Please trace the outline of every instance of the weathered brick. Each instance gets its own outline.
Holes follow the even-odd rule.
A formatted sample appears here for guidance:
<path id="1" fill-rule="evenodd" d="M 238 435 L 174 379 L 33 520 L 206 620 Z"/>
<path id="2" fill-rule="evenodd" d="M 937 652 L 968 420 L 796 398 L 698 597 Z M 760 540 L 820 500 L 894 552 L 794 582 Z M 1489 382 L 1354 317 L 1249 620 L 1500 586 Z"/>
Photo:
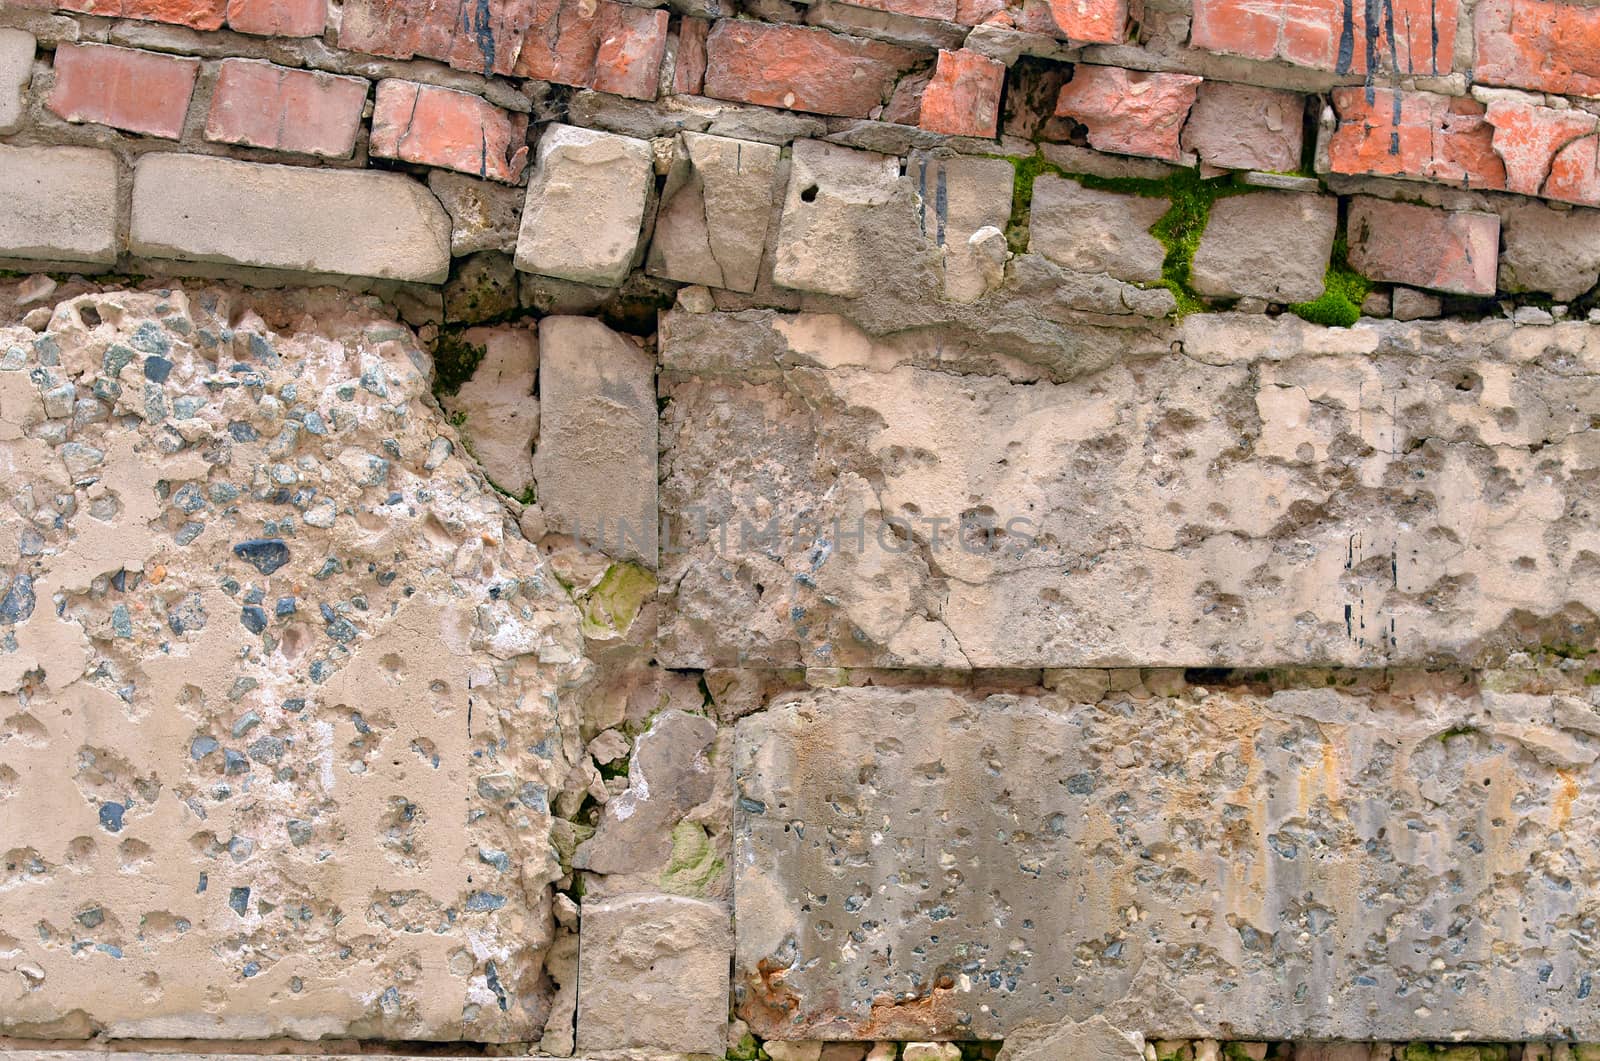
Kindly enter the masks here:
<path id="1" fill-rule="evenodd" d="M 1049 0 L 1049 10 L 1054 22 L 1062 34 L 1072 42 L 1118 44 L 1124 42 L 1129 14 L 1127 0 Z"/>
<path id="2" fill-rule="evenodd" d="M 957 20 L 957 0 L 846 0 L 852 6 L 883 11 L 903 15 L 951 22 Z"/>
<path id="3" fill-rule="evenodd" d="M 580 0 L 537 0 L 535 20 L 524 41 L 515 72 L 519 75 L 641 99 L 655 99 L 660 66 L 665 53 L 668 24 L 668 12 L 601 0 L 597 3 Z"/>
<path id="4" fill-rule="evenodd" d="M 265 36 L 303 37 L 320 36 L 326 27 L 327 0 L 228 0 L 227 21 L 230 28 L 241 33 Z"/>
<path id="5" fill-rule="evenodd" d="M 378 85 L 369 150 L 373 155 L 446 168 L 480 177 L 515 183 L 527 160 L 527 115 L 507 113 L 472 94 L 395 79 L 382 80 Z"/>
<path id="6" fill-rule="evenodd" d="M 924 58 L 916 52 L 880 42 L 840 36 L 821 29 L 724 19 L 713 27 L 707 39 L 707 68 L 703 92 L 710 97 L 830 115 L 866 118 L 887 99 L 898 77 Z"/>
<path id="7" fill-rule="evenodd" d="M 48 100 L 49 109 L 67 121 L 95 123 L 172 139 L 180 137 L 200 65 L 197 59 L 97 44 L 61 43 L 55 55 L 55 83 Z"/>
<path id="8" fill-rule="evenodd" d="M 198 30 L 213 30 L 221 28 L 228 0 L 58 0 L 53 6 L 62 10 L 108 17 L 137 19 L 185 25 Z"/>
<path id="9" fill-rule="evenodd" d="M 76 147 L 13 147 L 0 145 L 0 185 L 6 192 L 0 199 L 0 257 L 110 264 L 117 259 L 118 196 L 116 159 L 110 151 Z"/>
<path id="10" fill-rule="evenodd" d="M 525 31 L 534 24 L 536 0 L 345 0 L 338 39 L 340 47 L 404 60 L 419 55 L 444 61 L 457 68 L 484 73 L 510 74 L 517 60 Z"/>
<path id="11" fill-rule="evenodd" d="M 451 219 L 424 186 L 400 174 L 253 163 L 214 157 L 162 152 L 145 154 L 137 162 L 133 189 L 130 251 L 146 257 L 437 283 L 447 278 L 450 260 Z"/>
<path id="12" fill-rule="evenodd" d="M 1356 270 L 1376 280 L 1468 295 L 1490 296 L 1495 293 L 1500 218 L 1496 214 L 1467 211 L 1454 212 L 1423 205 L 1358 196 L 1351 199 L 1348 224 L 1349 262 Z"/>
<path id="13" fill-rule="evenodd" d="M 672 91 L 676 94 L 699 94 L 703 85 L 706 67 L 706 40 L 710 25 L 709 20 L 685 17 L 680 24 Z"/>
<path id="14" fill-rule="evenodd" d="M 1505 168 L 1492 146 L 1493 128 L 1486 122 L 1484 106 L 1474 100 L 1420 92 L 1404 92 L 1388 89 L 1340 88 L 1331 93 L 1339 124 L 1329 143 L 1330 167 L 1335 173 L 1398 176 L 1452 183 L 1474 188 L 1499 189 L 1505 186 Z"/>
<path id="15" fill-rule="evenodd" d="M 281 67 L 265 61 L 233 58 L 222 61 L 204 132 L 207 140 L 328 157 L 346 158 L 352 153 L 369 85 L 365 79 Z"/>
<path id="16" fill-rule="evenodd" d="M 1527 195 L 1547 195 L 1547 178 L 1551 176 L 1556 155 L 1573 146 L 1593 154 L 1596 148 L 1595 134 L 1600 127 L 1600 118 L 1585 111 L 1572 109 L 1560 110 L 1511 99 L 1497 99 L 1490 102 L 1486 111 L 1486 120 L 1493 129 L 1492 147 L 1505 164 L 1506 190 Z M 1574 189 L 1557 181 L 1557 191 L 1566 192 L 1552 197 L 1569 198 Z"/>
<path id="17" fill-rule="evenodd" d="M 26 91 L 30 83 L 37 42 L 32 35 L 22 30 L 0 28 L 0 134 L 12 132 L 21 125 L 24 116 Z"/>
<path id="18" fill-rule="evenodd" d="M 1279 60 L 1342 74 L 1383 73 L 1430 75 L 1450 73 L 1459 11 L 1458 0 L 1396 0 L 1381 7 L 1382 15 L 1374 25 L 1368 23 L 1368 12 L 1381 10 L 1354 0 L 1195 0 L 1190 43 L 1194 47 L 1264 60 Z"/>
<path id="19" fill-rule="evenodd" d="M 1540 0 L 1481 0 L 1473 12 L 1476 43 L 1475 80 L 1487 83 L 1582 95 L 1600 95 L 1600 8 Z"/>
<path id="20" fill-rule="evenodd" d="M 992 138 L 996 134 L 1000 98 L 1005 75 L 1005 64 L 974 51 L 963 49 L 958 51 L 939 51 L 935 73 L 922 96 L 919 123 L 922 129 L 942 134 Z"/>
<path id="21" fill-rule="evenodd" d="M 1089 143 L 1098 150 L 1172 160 L 1181 158 L 1180 135 L 1202 78 L 1181 74 L 1132 71 L 1120 68 L 1077 64 L 1072 79 L 1062 88 L 1055 111 L 1057 117 L 1069 117 L 1087 126 Z"/>
<path id="22" fill-rule="evenodd" d="M 1199 86 L 1197 97 L 1180 139 L 1184 150 L 1195 153 L 1203 163 L 1220 168 L 1260 170 L 1281 172 L 1297 169 L 1301 157 L 1305 112 L 1304 97 L 1296 93 L 1225 82 L 1208 80 Z"/>

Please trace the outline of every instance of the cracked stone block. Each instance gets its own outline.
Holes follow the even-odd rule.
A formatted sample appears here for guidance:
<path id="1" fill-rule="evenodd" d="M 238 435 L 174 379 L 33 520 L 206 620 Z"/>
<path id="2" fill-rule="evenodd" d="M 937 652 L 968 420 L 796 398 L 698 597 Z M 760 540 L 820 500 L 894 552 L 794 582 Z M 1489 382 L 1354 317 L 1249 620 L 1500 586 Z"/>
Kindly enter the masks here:
<path id="1" fill-rule="evenodd" d="M 1092 1058 L 1096 1061 L 1140 1061 L 1145 1057 L 1143 1036 L 1137 1032 L 1126 1032 L 1116 1027 L 1101 1014 L 1080 1022 L 1071 1020 L 1023 1026 L 1007 1036 L 996 1061 L 1054 1061 L 1061 1058 Z M 1296 1055 L 1298 1059 L 1300 1049 L 1297 1044 Z"/>
<path id="2" fill-rule="evenodd" d="M 1517 630 L 1600 609 L 1600 573 L 1581 556 L 1600 549 L 1600 533 L 1567 515 L 1586 495 L 1590 458 L 1577 440 L 1600 407 L 1555 372 L 1513 353 L 1511 321 L 1412 323 L 1368 321 L 1353 329 L 1324 329 L 1289 316 L 1190 314 L 1175 332 L 1181 346 L 1040 379 L 1039 370 L 956 375 L 979 351 L 938 333 L 873 337 L 838 317 L 817 314 L 693 315 L 671 311 L 662 318 L 663 426 L 662 508 L 679 552 L 664 556 L 660 660 L 668 667 L 1076 667 L 1422 663 L 1427 659 L 1490 660 L 1526 638 Z M 1419 510 L 1415 499 L 1443 484 L 1480 502 Z M 1586 325 L 1569 323 L 1522 342 L 1582 343 Z M 1548 534 L 1568 543 L 1528 565 L 1529 544 Z"/>
<path id="3" fill-rule="evenodd" d="M 23 360 L 0 373 L 0 434 L 11 464 L 0 494 L 0 540 L 29 542 L 0 569 L 0 614 L 10 651 L 0 655 L 0 712 L 29 739 L 0 741 L 0 791 L 8 852 L 0 867 L 0 932 L 10 973 L 0 980 L 0 1035 L 43 1038 L 529 1041 L 551 1006 L 543 959 L 553 939 L 553 883 L 564 874 L 553 849 L 550 803 L 582 751 L 561 740 L 557 706 L 587 679 L 579 612 L 536 548 L 508 529 L 506 509 L 452 435 L 433 398 L 431 361 L 415 336 L 372 299 L 323 288 L 260 292 L 204 285 L 76 295 L 57 304 L 45 330 L 0 323 L 0 346 Z M 25 499 L 49 492 L 82 501 L 31 521 Z"/>
<path id="4" fill-rule="evenodd" d="M 663 867 L 672 852 L 672 829 L 685 814 L 712 795 L 715 782 L 707 755 L 718 730 L 711 720 L 674 709 L 661 712 L 637 739 L 628 770 L 629 787 L 606 802 L 596 834 L 578 848 L 572 863 L 577 868 L 606 874 L 639 873 Z"/>
<path id="5" fill-rule="evenodd" d="M 399 174 L 263 164 L 213 157 L 160 153 L 141 156 L 134 174 L 130 251 L 147 257 L 438 283 L 447 278 L 451 221 L 425 186 Z"/>
<path id="6" fill-rule="evenodd" d="M 748 292 L 755 290 L 771 214 L 780 150 L 777 146 L 685 131 L 675 140 L 673 158 L 658 212 L 645 269 L 652 275 L 684 283 Z"/>
<path id="7" fill-rule="evenodd" d="M 118 253 L 118 171 L 116 159 L 109 151 L 76 147 L 16 147 L 0 145 L 0 187 L 6 188 L 6 209 L 0 212 L 0 255 L 17 258 L 105 264 L 115 263 Z"/>
<path id="8" fill-rule="evenodd" d="M 1500 205 L 1502 251 L 1499 256 L 1498 283 L 1501 290 L 1513 292 L 1533 291 L 1546 293 L 1564 302 L 1579 297 L 1600 281 L 1600 210 L 1554 208 L 1537 202 L 1513 202 Z"/>
<path id="9" fill-rule="evenodd" d="M 1093 274 L 1104 273 L 1126 281 L 1148 282 L 1161 278 L 1166 249 L 1149 230 L 1170 208 L 1170 200 L 1087 188 L 1070 179 L 1044 173 L 1034 181 L 1029 230 L 1029 252 L 1040 254 L 1072 271 Z"/>
<path id="10" fill-rule="evenodd" d="M 721 1056 L 726 1050 L 731 934 L 727 909 L 723 905 L 675 895 L 636 894 L 584 904 L 581 909 L 577 1041 L 578 1053 L 640 1049 Z"/>
<path id="11" fill-rule="evenodd" d="M 790 174 L 775 248 L 773 282 L 783 287 L 850 298 L 863 296 L 876 278 L 867 266 L 872 248 L 861 245 L 870 213 L 883 208 L 893 199 L 900 182 L 900 158 L 804 139 L 793 144 Z"/>
<path id="12" fill-rule="evenodd" d="M 1230 298 L 1255 297 L 1280 304 L 1313 301 L 1323 293 L 1325 276 L 1337 231 L 1338 201 L 1334 196 L 1268 191 L 1220 198 L 1212 204 L 1207 224 L 1192 260 L 1191 281 L 1196 291 L 1205 296 Z"/>
<path id="13" fill-rule="evenodd" d="M 1348 225 L 1350 266 L 1373 279 L 1452 293 L 1483 296 L 1495 294 L 1500 219 L 1497 215 L 1478 211 L 1449 211 L 1424 205 L 1357 196 L 1350 200 Z"/>
<path id="14" fill-rule="evenodd" d="M 442 403 L 448 413 L 461 418 L 460 429 L 492 485 L 516 498 L 525 495 L 533 485 L 532 460 L 533 446 L 539 432 L 539 403 L 535 395 L 539 361 L 537 335 L 529 327 L 476 327 L 461 333 L 460 342 L 483 350 L 483 357 L 471 376 L 454 395 L 445 396 Z"/>
<path id="15" fill-rule="evenodd" d="M 16 131 L 22 123 L 37 43 L 33 35 L 20 29 L 0 28 L 0 135 Z"/>
<path id="16" fill-rule="evenodd" d="M 1600 1033 L 1600 1014 L 1576 997 L 1592 975 L 1588 959 L 1563 947 L 1568 921 L 1585 901 L 1559 881 L 1508 889 L 1502 867 L 1563 863 L 1576 875 L 1595 857 L 1566 838 L 1600 787 L 1596 711 L 1579 695 L 1481 692 L 1475 682 L 1420 673 L 1393 681 L 1370 675 L 1337 690 L 1314 680 L 1274 689 L 1223 680 L 1182 696 L 1115 693 L 1090 704 L 1049 693 L 984 694 L 949 688 L 842 688 L 793 693 L 735 725 L 735 1011 L 759 1037 L 1005 1038 L 1005 1058 L 1141 1057 L 1136 1041 L 1113 1028 L 1137 1028 L 1154 1038 L 1447 1040 L 1469 1006 L 1475 1035 L 1514 1043 L 1560 1033 L 1590 1040 Z M 1451 1006 L 1426 1006 L 1407 989 L 1443 962 Z M 1085 1013 L 1102 1013 L 1112 1027 L 1070 1025 Z M 1455 925 L 1456 946 L 1441 945 L 1438 926 Z"/>
<path id="17" fill-rule="evenodd" d="M 534 463 L 538 499 L 551 530 L 574 535 L 611 555 L 656 567 L 658 533 L 657 478 L 657 414 L 654 359 L 633 342 L 593 318 L 554 316 L 539 321 L 541 427 Z"/>
<path id="18" fill-rule="evenodd" d="M 538 146 L 538 163 L 528 187 L 515 256 L 517 269 L 585 284 L 616 287 L 628 276 L 638 252 L 646 206 L 654 185 L 651 145 L 645 140 L 554 123 L 546 127 Z"/>
<path id="19" fill-rule="evenodd" d="M 515 249 L 525 190 L 459 174 L 436 170 L 428 176 L 429 189 L 444 207 L 451 219 L 451 254 L 458 257 L 486 250 L 511 252 Z"/>
<path id="20" fill-rule="evenodd" d="M 944 157 L 918 153 L 908 161 L 908 174 L 919 192 L 921 230 L 939 247 L 943 255 L 945 298 L 959 302 L 973 302 L 999 283 L 1005 259 L 1003 230 L 1010 218 L 1015 172 L 1009 161 L 966 156 Z M 1001 255 L 997 263 L 984 236 L 996 234 Z"/>

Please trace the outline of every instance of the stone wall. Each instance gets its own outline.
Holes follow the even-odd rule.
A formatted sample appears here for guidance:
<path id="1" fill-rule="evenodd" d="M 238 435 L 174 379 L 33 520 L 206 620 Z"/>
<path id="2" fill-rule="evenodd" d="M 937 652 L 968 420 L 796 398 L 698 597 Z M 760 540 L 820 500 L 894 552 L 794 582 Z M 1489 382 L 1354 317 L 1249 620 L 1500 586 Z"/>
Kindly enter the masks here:
<path id="1" fill-rule="evenodd" d="M 33 1061 L 72 1061 L 84 1052 L 490 1053 L 644 1061 L 690 1057 L 753 1061 L 1593 1061 L 1597 1051 L 1600 570 L 1600 252 L 1596 9 L 1559 3 L 972 2 L 432 0 L 0 0 L 0 827 L 0 1048 Z"/>

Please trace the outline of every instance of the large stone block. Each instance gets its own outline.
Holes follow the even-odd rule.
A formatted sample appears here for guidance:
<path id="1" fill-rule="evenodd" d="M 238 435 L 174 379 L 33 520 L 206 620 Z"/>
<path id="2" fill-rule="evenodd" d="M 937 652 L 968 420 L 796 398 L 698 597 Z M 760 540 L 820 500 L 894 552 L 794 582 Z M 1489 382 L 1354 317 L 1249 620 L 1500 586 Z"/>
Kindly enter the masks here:
<path id="1" fill-rule="evenodd" d="M 1031 204 L 1028 249 L 1078 273 L 1104 273 L 1122 280 L 1146 282 L 1161 278 L 1166 249 L 1149 230 L 1172 207 L 1169 199 L 1085 188 L 1077 181 L 1045 173 L 1035 179 Z"/>
<path id="2" fill-rule="evenodd" d="M 1212 205 L 1208 222 L 1192 260 L 1191 281 L 1197 292 L 1212 297 L 1255 297 L 1278 303 L 1313 301 L 1323 293 L 1325 276 L 1337 231 L 1338 200 L 1331 196 L 1289 192 L 1267 191 L 1219 199 Z"/>
<path id="3" fill-rule="evenodd" d="M 253 294 L 173 288 L 79 296 L 56 306 L 46 330 L 1 325 L 0 422 L 7 472 L 0 490 L 0 540 L 13 543 L 0 574 L 0 617 L 9 650 L 0 656 L 0 714 L 28 738 L 0 740 L 0 930 L 6 975 L 0 978 L 0 1035 L 38 1038 L 526 1040 L 536 1037 L 550 1005 L 542 958 L 553 937 L 551 884 L 564 873 L 551 846 L 552 805 L 582 749 L 560 736 L 574 722 L 557 708 L 586 675 L 578 610 L 535 548 L 507 528 L 506 508 L 450 437 L 432 397 L 428 354 L 373 302 L 323 290 Z M 40 510 L 25 499 L 75 494 L 84 502 Z"/>
<path id="4" fill-rule="evenodd" d="M 117 236 L 118 219 L 117 164 L 112 152 L 78 147 L 0 147 L 0 185 L 6 192 L 0 203 L 0 256 L 104 264 L 114 263 L 119 252 Z"/>
<path id="5" fill-rule="evenodd" d="M 14 132 L 21 124 L 24 114 L 27 90 L 30 82 L 37 43 L 32 34 L 18 29 L 0 28 L 0 134 Z"/>
<path id="6" fill-rule="evenodd" d="M 780 149 L 772 145 L 685 131 L 675 143 L 673 161 L 662 196 L 646 266 L 649 273 L 675 281 L 746 292 L 755 290 L 770 223 Z"/>
<path id="7" fill-rule="evenodd" d="M 875 340 L 837 318 L 814 315 L 694 316 L 672 312 L 662 322 L 664 421 L 663 507 L 670 534 L 660 656 L 666 666 L 1020 667 L 1110 665 L 1384 664 L 1492 660 L 1600 611 L 1600 533 L 1583 517 L 1596 455 L 1586 425 L 1600 410 L 1600 391 L 1560 366 L 1594 357 L 1589 325 L 1514 330 L 1509 321 L 1319 328 L 1294 319 L 1198 313 L 1167 339 L 1180 352 L 1128 360 L 1063 379 L 951 373 L 970 354 L 933 331 Z"/>
<path id="8" fill-rule="evenodd" d="M 528 185 L 515 257 L 517 269 L 592 285 L 615 286 L 625 279 L 638 252 L 645 209 L 651 190 L 653 165 L 650 143 L 629 137 L 565 125 L 549 125 L 539 141 L 537 168 Z"/>
<path id="9" fill-rule="evenodd" d="M 586 1053 L 639 1049 L 719 1056 L 725 1053 L 729 987 L 728 970 L 732 944 L 728 913 L 723 905 L 675 895 L 635 894 L 582 904 L 576 1050 Z"/>
<path id="10" fill-rule="evenodd" d="M 793 144 L 790 174 L 775 249 L 773 279 L 779 285 L 805 291 L 859 298 L 876 279 L 865 266 L 868 259 L 861 244 L 869 216 L 887 207 L 900 182 L 900 160 L 895 157 L 808 140 Z"/>
<path id="11" fill-rule="evenodd" d="M 572 534 L 615 556 L 655 566 L 658 540 L 657 467 L 658 430 L 654 360 L 634 343 L 591 318 L 555 316 L 542 319 L 539 329 L 541 425 L 534 465 L 538 499 L 552 530 Z"/>
<path id="12" fill-rule="evenodd" d="M 260 164 L 219 158 L 162 153 L 142 155 L 135 169 L 130 250 L 148 257 L 437 283 L 448 275 L 451 225 L 448 215 L 423 185 L 397 174 Z"/>
<path id="13" fill-rule="evenodd" d="M 1456 675 L 1414 673 L 1383 677 L 1346 675 L 1336 690 L 1321 675 L 1249 685 L 1224 674 L 1171 696 L 1143 688 L 1091 698 L 1033 691 L 987 696 L 950 688 L 844 688 L 793 694 L 737 723 L 735 836 L 736 1014 L 770 1038 L 1007 1039 L 1011 1058 L 1138 1057 L 1101 1030 L 1091 1054 L 1079 1028 L 1048 1049 L 1022 1048 L 1042 1035 L 1024 1024 L 1105 1016 L 1155 1039 L 1511 1040 L 1600 1036 L 1600 1014 L 1586 996 L 1598 971 L 1593 954 L 1568 944 L 1572 924 L 1590 915 L 1583 881 L 1596 871 L 1587 809 L 1600 799 L 1600 717 L 1576 681 L 1556 695 L 1488 692 Z"/>
<path id="14" fill-rule="evenodd" d="M 516 498 L 525 495 L 533 485 L 532 454 L 540 423 L 539 402 L 535 396 L 539 358 L 536 332 L 530 328 L 508 327 L 469 328 L 460 336 L 462 344 L 482 350 L 482 358 L 472 375 L 455 394 L 444 396 L 442 403 L 449 414 L 460 419 L 459 427 L 492 484 Z"/>
<path id="15" fill-rule="evenodd" d="M 1600 282 L 1600 209 L 1557 209 L 1539 202 L 1514 202 L 1500 205 L 1502 251 L 1499 257 L 1498 282 L 1500 289 L 1511 292 L 1544 291 L 1562 302 L 1576 298 Z"/>
<path id="16" fill-rule="evenodd" d="M 943 252 L 944 297 L 957 302 L 973 302 L 997 284 L 1002 274 L 1007 249 L 1003 232 L 1011 213 L 1015 171 L 1008 160 L 961 156 L 947 157 L 918 154 L 908 160 L 908 175 L 915 184 L 920 204 L 921 232 Z"/>

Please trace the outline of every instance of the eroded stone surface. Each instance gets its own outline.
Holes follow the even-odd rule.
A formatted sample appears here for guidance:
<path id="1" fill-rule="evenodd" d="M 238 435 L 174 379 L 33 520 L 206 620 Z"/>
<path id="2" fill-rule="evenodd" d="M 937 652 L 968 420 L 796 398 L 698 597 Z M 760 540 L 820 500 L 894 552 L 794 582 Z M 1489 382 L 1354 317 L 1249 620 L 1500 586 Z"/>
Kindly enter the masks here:
<path id="1" fill-rule="evenodd" d="M 1593 853 L 1568 841 L 1600 793 L 1600 714 L 1582 693 L 1503 694 L 1454 676 L 1397 673 L 1389 683 L 1348 674 L 1333 688 L 1317 678 L 1154 694 L 1142 686 L 1087 701 L 1061 692 L 979 695 L 955 689 L 835 689 L 796 694 L 736 725 L 736 1011 L 758 1034 L 782 1038 L 1002 1038 L 1026 1022 L 1106 1017 L 1157 1038 L 1326 1039 L 1594 1037 L 1600 1018 L 1582 997 L 1595 974 L 1593 956 L 1567 943 L 1571 919 L 1584 917 Z M 1139 1057 L 1137 1048 L 1105 1026 L 1100 1037 L 1066 1033 L 1056 1050 L 1008 1041 L 1006 1057 Z"/>
<path id="2" fill-rule="evenodd" d="M 32 34 L 16 29 L 0 29 L 0 133 L 14 132 L 22 123 L 27 89 L 31 79 L 33 62 L 37 43 Z"/>
<path id="3" fill-rule="evenodd" d="M 774 145 L 688 132 L 679 135 L 658 214 L 646 268 L 651 274 L 682 282 L 749 292 L 755 288 L 770 221 L 780 149 Z"/>
<path id="4" fill-rule="evenodd" d="M 1596 402 L 1596 334 L 1584 323 L 1515 331 L 1509 321 L 1433 326 L 1367 322 L 1352 329 L 1322 330 L 1293 318 L 1191 315 L 1174 336 L 1182 352 L 1111 363 L 1054 383 L 1019 368 L 1019 378 L 959 374 L 964 352 L 932 333 L 875 341 L 835 317 L 772 314 L 715 330 L 672 312 L 663 321 L 663 504 L 673 536 L 662 583 L 676 588 L 666 603 L 660 658 L 668 665 L 977 666 L 1362 663 L 1483 660 L 1600 607 L 1600 539 L 1582 513 L 1595 457 L 1586 430 Z M 958 521 L 1001 530 L 957 538 Z"/>
<path id="5" fill-rule="evenodd" d="M 84 295 L 58 305 L 45 331 L 0 327 L 0 447 L 8 470 L 0 538 L 10 544 L 0 611 L 6 634 L 0 677 L 7 737 L 0 740 L 0 802 L 10 823 L 0 888 L 0 932 L 10 973 L 0 983 L 0 1033 L 37 1036 L 258 1037 L 525 1040 L 539 1032 L 549 1005 L 540 969 L 552 933 L 550 885 L 562 872 L 550 843 L 550 799 L 582 745 L 567 746 L 571 688 L 584 678 L 577 608 L 514 524 L 427 398 L 431 365 L 412 335 L 366 302 L 318 292 L 248 298 L 226 288 Z"/>
<path id="6" fill-rule="evenodd" d="M 528 186 L 515 258 L 517 269 L 586 284 L 616 286 L 628 275 L 638 249 L 652 172 L 651 149 L 647 141 L 565 125 L 547 126 L 538 145 L 538 166 Z"/>
<path id="7" fill-rule="evenodd" d="M 1212 205 L 1206 227 L 1192 260 L 1191 283 L 1202 295 L 1226 297 L 1255 297 L 1278 303 L 1312 301 L 1323 293 L 1325 274 L 1337 231 L 1338 203 L 1334 197 L 1290 192 L 1268 191 L 1221 198 Z"/>
<path id="8" fill-rule="evenodd" d="M 1073 271 L 1106 274 L 1128 281 L 1152 281 L 1160 278 L 1166 250 L 1149 230 L 1170 208 L 1171 200 L 1088 188 L 1071 179 L 1045 174 L 1035 179 L 1031 208 L 1029 249 Z"/>
<path id="9" fill-rule="evenodd" d="M 900 160 L 890 156 L 809 140 L 795 142 L 774 259 L 773 280 L 781 286 L 850 298 L 862 295 L 874 281 L 874 271 L 866 266 L 873 247 L 868 221 L 870 214 L 890 212 L 900 184 Z"/>
<path id="10" fill-rule="evenodd" d="M 14 147 L 0 145 L 0 183 L 6 188 L 7 208 L 0 216 L 0 254 L 20 258 L 106 264 L 115 262 L 118 252 L 117 161 L 110 151 L 75 147 Z"/>
<path id="11" fill-rule="evenodd" d="M 443 399 L 447 412 L 460 418 L 460 429 L 492 484 L 512 496 L 524 496 L 532 485 L 532 451 L 539 429 L 539 404 L 535 396 L 538 367 L 537 334 L 532 328 L 506 327 L 470 328 L 460 336 L 463 344 L 482 349 L 483 356 L 472 376 L 456 393 Z"/>

